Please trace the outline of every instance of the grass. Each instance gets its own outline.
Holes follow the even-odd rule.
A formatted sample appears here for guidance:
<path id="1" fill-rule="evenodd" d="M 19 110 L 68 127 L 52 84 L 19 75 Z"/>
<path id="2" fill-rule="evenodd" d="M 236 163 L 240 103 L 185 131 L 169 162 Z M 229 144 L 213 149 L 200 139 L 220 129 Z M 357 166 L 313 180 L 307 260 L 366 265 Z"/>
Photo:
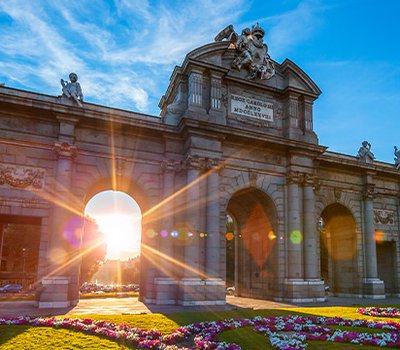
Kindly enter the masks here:
<path id="1" fill-rule="evenodd" d="M 220 312 L 192 312 L 165 314 L 117 315 L 78 315 L 72 317 L 90 318 L 121 323 L 125 323 L 145 329 L 156 328 L 164 333 L 168 333 L 180 326 L 199 321 L 224 319 L 229 318 L 247 318 L 259 315 L 263 316 L 280 315 L 326 316 L 331 317 L 338 316 L 353 319 L 373 319 L 386 322 L 389 318 L 370 317 L 363 315 L 359 315 L 356 311 L 359 306 L 340 307 L 296 308 L 259 310 L 244 309 Z M 56 329 L 40 327 L 14 326 L 0 326 L 0 349 L 20 350 L 24 349 L 41 349 L 46 350 L 65 349 L 132 349 L 125 345 L 103 338 L 63 329 Z M 218 339 L 239 344 L 244 349 L 271 349 L 268 338 L 255 332 L 249 327 L 227 331 L 220 334 Z M 309 342 L 309 349 L 361 349 L 358 345 L 323 342 Z M 352 330 L 360 332 L 379 332 L 374 330 L 357 327 Z M 362 346 L 362 349 L 378 349 L 371 346 Z M 394 318 L 390 320 L 400 321 Z M 390 305 L 396 307 L 400 305 Z"/>

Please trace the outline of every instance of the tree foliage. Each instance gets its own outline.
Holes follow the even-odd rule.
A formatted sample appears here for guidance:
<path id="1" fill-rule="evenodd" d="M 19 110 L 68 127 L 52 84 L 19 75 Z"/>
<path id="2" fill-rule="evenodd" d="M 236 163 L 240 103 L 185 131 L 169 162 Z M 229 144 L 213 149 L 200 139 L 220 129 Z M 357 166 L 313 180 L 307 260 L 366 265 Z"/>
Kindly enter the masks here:
<path id="1" fill-rule="evenodd" d="M 94 219 L 87 217 L 84 222 L 84 228 L 83 235 L 81 253 L 82 251 L 81 274 L 81 283 L 90 281 L 92 276 L 97 272 L 101 264 L 105 259 L 106 254 L 107 250 L 107 246 L 105 241 L 104 234 L 100 231 L 99 227 Z"/>

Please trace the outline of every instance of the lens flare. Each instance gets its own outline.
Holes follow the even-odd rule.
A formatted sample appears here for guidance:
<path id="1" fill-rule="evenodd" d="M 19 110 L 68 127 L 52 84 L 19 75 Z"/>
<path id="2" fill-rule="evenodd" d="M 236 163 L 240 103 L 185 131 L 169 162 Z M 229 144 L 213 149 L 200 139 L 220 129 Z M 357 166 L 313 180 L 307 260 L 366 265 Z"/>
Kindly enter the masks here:
<path id="1" fill-rule="evenodd" d="M 229 242 L 230 241 L 234 239 L 234 234 L 232 232 L 228 232 L 227 234 L 226 232 L 226 238 Z"/>
<path id="2" fill-rule="evenodd" d="M 385 237 L 385 233 L 380 230 L 376 230 L 374 236 L 374 240 L 378 243 L 382 243 L 384 241 Z"/>
<path id="3" fill-rule="evenodd" d="M 302 241 L 302 235 L 300 231 L 299 230 L 295 230 L 291 232 L 290 236 L 290 240 L 292 243 L 293 244 L 300 244 Z"/>
<path id="4" fill-rule="evenodd" d="M 269 240 L 275 240 L 277 237 L 274 233 L 273 231 L 269 231 L 268 236 Z"/>
<path id="5" fill-rule="evenodd" d="M 160 232 L 160 236 L 164 238 L 168 237 L 168 231 L 167 230 L 163 230 Z"/>
<path id="6" fill-rule="evenodd" d="M 153 238 L 157 236 L 157 232 L 153 229 L 149 228 L 151 229 L 146 230 L 146 234 L 148 238 Z"/>

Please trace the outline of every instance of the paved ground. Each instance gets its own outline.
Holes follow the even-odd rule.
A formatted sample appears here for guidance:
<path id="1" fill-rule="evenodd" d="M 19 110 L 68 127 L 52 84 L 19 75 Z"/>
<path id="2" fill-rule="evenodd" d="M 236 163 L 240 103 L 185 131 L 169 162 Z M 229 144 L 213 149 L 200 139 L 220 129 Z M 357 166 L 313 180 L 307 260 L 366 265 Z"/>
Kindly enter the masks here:
<path id="1" fill-rule="evenodd" d="M 246 298 L 227 296 L 227 304 L 223 306 L 194 306 L 188 307 L 173 305 L 146 305 L 138 300 L 136 297 L 126 298 L 88 299 L 81 300 L 77 306 L 73 308 L 55 309 L 37 309 L 32 301 L 10 302 L 0 302 L 0 316 L 17 316 L 21 315 L 38 316 L 63 315 L 68 314 L 72 315 L 83 314 L 127 314 L 150 313 L 164 313 L 198 311 L 211 311 L 228 310 L 244 308 L 262 309 L 305 306 L 310 307 L 333 306 L 359 305 L 400 304 L 400 298 L 388 298 L 383 300 L 379 300 L 356 298 L 350 298 L 328 297 L 326 302 L 309 304 L 308 303 L 298 304 L 293 304 L 262 300 Z"/>

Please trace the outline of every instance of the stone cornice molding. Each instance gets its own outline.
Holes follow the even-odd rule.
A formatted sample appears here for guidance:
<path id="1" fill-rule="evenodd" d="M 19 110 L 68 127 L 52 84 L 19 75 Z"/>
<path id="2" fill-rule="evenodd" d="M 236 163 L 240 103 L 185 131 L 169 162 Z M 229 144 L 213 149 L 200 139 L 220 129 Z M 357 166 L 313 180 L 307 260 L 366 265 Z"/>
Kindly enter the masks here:
<path id="1" fill-rule="evenodd" d="M 74 145 L 70 144 L 66 142 L 56 142 L 53 147 L 53 151 L 55 152 L 59 159 L 72 159 L 76 157 L 77 155 L 77 147 Z"/>

